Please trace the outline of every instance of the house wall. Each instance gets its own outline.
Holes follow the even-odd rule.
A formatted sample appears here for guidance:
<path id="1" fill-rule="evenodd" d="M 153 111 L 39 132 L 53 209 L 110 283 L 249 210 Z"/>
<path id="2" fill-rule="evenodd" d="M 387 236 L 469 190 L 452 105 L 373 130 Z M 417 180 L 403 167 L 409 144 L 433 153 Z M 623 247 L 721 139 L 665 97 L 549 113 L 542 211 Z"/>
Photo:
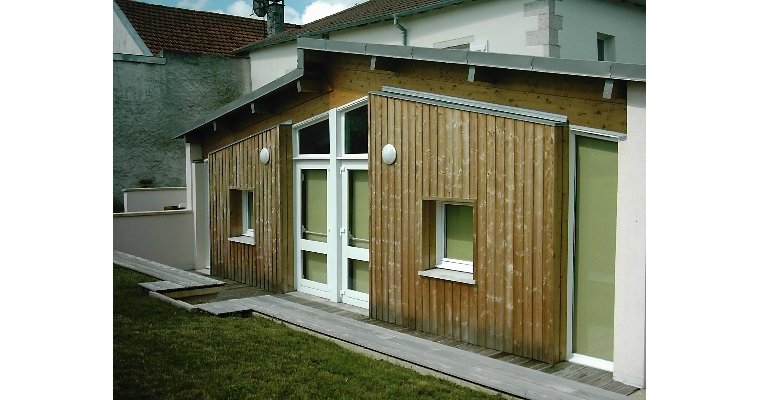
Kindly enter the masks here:
<path id="1" fill-rule="evenodd" d="M 553 364 L 564 358 L 559 349 L 566 330 L 563 311 L 561 266 L 567 261 L 561 258 L 567 227 L 566 190 L 563 186 L 567 155 L 567 127 L 556 127 L 370 95 L 370 146 L 369 159 L 370 181 L 370 316 L 385 321 Z M 474 208 L 473 273 L 475 285 L 419 276 L 417 272 L 435 267 L 435 203 L 437 199 L 472 202 Z M 385 144 L 393 144 L 398 154 L 397 162 L 387 166 L 379 156 Z"/>
<path id="2" fill-rule="evenodd" d="M 597 33 L 607 34 L 615 37 L 615 62 L 625 63 L 646 64 L 646 12 L 644 8 L 618 2 L 599 0 L 574 0 L 572 1 L 555 1 L 556 13 L 563 16 L 563 26 L 559 36 L 559 42 L 561 49 L 561 57 L 571 59 L 597 60 Z"/>
<path id="3" fill-rule="evenodd" d="M 140 188 L 124 189 L 124 200 L 125 212 L 164 211 L 164 206 L 179 205 L 181 202 L 186 204 L 186 188 L 182 187 L 176 188 Z"/>
<path id="4" fill-rule="evenodd" d="M 292 139 L 290 125 L 278 125 L 209 155 L 209 186 L 211 225 L 211 272 L 216 275 L 276 292 L 285 292 L 294 290 L 292 200 Z M 229 238 L 240 234 L 242 221 L 241 198 L 234 195 L 235 190 L 254 191 L 255 245 L 233 242 Z M 259 151 L 266 147 L 270 152 L 270 162 L 264 165 L 259 162 Z"/>
<path id="5" fill-rule="evenodd" d="M 172 187 L 185 186 L 185 151 L 183 142 L 173 139 L 173 133 L 183 125 L 247 93 L 250 88 L 249 60 L 165 51 L 166 65 L 113 60 L 113 192 L 114 212 L 123 211 L 122 189 L 145 187 Z M 141 184 L 141 180 L 151 180 L 150 185 Z"/>
<path id="6" fill-rule="evenodd" d="M 407 31 L 407 46 L 436 47 L 435 43 L 472 36 L 474 41 L 488 41 L 488 52 L 537 56 L 548 56 L 548 43 L 553 43 L 552 56 L 571 59 L 597 60 L 597 32 L 615 36 L 617 62 L 645 64 L 645 9 L 606 0 L 549 1 L 554 5 L 550 8 L 547 1 L 502 0 L 468 3 L 400 18 L 399 22 Z M 255 50 L 249 53 L 252 74 L 251 81 L 254 90 L 296 68 L 296 43 L 293 41 Z M 364 43 L 402 45 L 401 31 L 389 20 L 329 33 L 332 40 Z"/>
<path id="7" fill-rule="evenodd" d="M 615 276 L 614 364 L 614 379 L 632 386 L 645 387 L 645 354 L 646 240 L 646 83 L 628 83 L 628 124 L 627 139 L 618 144 L 619 167 L 618 172 L 618 190 Z"/>

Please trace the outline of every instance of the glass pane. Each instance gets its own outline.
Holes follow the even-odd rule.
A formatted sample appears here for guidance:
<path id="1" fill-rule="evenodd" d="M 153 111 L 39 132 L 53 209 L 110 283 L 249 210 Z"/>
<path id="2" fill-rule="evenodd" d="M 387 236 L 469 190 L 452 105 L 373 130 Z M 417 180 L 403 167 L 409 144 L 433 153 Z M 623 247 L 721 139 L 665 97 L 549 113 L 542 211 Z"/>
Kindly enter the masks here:
<path id="1" fill-rule="evenodd" d="M 349 170 L 349 237 L 349 245 L 356 247 L 367 249 L 369 248 L 369 201 L 368 170 Z"/>
<path id="2" fill-rule="evenodd" d="M 303 259 L 303 266 L 302 270 L 303 274 L 303 278 L 320 283 L 327 284 L 327 255 L 325 254 L 302 251 Z"/>
<path id="3" fill-rule="evenodd" d="M 473 261 L 473 207 L 468 205 L 463 205 L 445 204 L 445 233 L 446 237 L 445 244 L 445 252 L 444 257 L 454 259 L 469 261 Z"/>
<path id="4" fill-rule="evenodd" d="M 329 120 L 325 120 L 315 124 L 299 129 L 298 133 L 299 137 L 299 154 L 330 154 Z"/>
<path id="5" fill-rule="evenodd" d="M 368 106 L 366 105 L 345 113 L 345 124 L 344 128 L 345 140 L 345 154 L 368 154 Z"/>
<path id="6" fill-rule="evenodd" d="M 351 290 L 367 293 L 369 292 L 369 262 L 349 259 L 349 268 L 348 266 L 349 274 L 348 288 Z"/>
<path id="7" fill-rule="evenodd" d="M 584 137 L 578 137 L 577 148 L 575 267 L 575 307 L 573 344 L 575 353 L 611 361 L 613 354 L 614 296 L 616 232 L 617 174 L 618 167 L 617 156 L 617 143 Z"/>
<path id="8" fill-rule="evenodd" d="M 246 229 L 253 229 L 254 224 L 253 223 L 253 193 L 249 191 L 250 192 L 246 192 L 247 198 L 247 224 Z"/>
<path id="9" fill-rule="evenodd" d="M 314 241 L 327 242 L 327 170 L 302 170 L 303 177 L 302 188 L 302 223 L 305 230 L 303 234 L 303 239 L 314 240 Z"/>

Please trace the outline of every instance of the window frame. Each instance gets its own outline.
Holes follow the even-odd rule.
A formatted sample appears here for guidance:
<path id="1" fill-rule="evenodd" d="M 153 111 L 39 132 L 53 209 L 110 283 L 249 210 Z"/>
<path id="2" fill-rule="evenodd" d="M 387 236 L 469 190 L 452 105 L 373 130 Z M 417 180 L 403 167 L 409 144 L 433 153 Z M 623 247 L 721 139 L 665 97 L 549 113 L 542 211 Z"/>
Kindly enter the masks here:
<path id="1" fill-rule="evenodd" d="M 474 270 L 474 260 L 470 261 L 445 257 L 446 253 L 446 213 L 445 209 L 447 205 L 467 206 L 473 208 L 473 230 L 475 220 L 474 205 L 468 202 L 450 201 L 436 201 L 436 268 L 462 272 L 472 274 Z M 474 247 L 474 232 L 473 232 L 472 241 Z"/>

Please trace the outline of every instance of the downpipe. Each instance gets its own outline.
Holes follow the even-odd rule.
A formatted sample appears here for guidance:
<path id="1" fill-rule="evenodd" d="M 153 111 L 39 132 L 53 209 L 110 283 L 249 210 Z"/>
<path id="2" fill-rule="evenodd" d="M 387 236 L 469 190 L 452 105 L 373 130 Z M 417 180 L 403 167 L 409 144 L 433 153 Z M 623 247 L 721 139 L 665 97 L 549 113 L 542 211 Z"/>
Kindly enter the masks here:
<path id="1" fill-rule="evenodd" d="M 407 30 L 403 26 L 399 24 L 397 14 L 392 17 L 394 18 L 393 22 L 396 27 L 402 32 L 402 45 L 405 46 L 407 45 Z"/>

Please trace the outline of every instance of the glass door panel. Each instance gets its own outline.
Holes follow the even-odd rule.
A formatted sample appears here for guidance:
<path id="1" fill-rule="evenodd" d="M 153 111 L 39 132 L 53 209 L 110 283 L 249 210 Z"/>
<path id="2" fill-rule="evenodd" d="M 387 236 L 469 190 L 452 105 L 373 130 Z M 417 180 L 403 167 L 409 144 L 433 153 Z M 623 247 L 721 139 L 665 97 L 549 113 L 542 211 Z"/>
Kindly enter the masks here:
<path id="1" fill-rule="evenodd" d="M 579 136 L 577 140 L 576 206 L 576 216 L 574 285 L 573 353 L 612 362 L 613 348 L 615 276 L 616 224 L 617 189 L 617 174 L 618 168 L 617 143 Z"/>
<path id="2" fill-rule="evenodd" d="M 360 307 L 369 308 L 369 192 L 367 162 L 344 163 L 343 182 L 343 218 L 345 229 L 342 242 L 343 276 L 343 302 Z"/>
<path id="3" fill-rule="evenodd" d="M 308 240 L 327 242 L 327 170 L 307 169 L 302 172 L 303 179 L 302 184 L 302 197 L 301 201 L 302 209 L 302 238 Z"/>

